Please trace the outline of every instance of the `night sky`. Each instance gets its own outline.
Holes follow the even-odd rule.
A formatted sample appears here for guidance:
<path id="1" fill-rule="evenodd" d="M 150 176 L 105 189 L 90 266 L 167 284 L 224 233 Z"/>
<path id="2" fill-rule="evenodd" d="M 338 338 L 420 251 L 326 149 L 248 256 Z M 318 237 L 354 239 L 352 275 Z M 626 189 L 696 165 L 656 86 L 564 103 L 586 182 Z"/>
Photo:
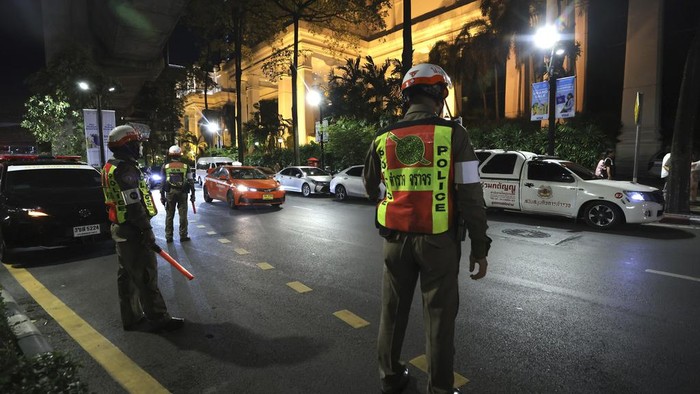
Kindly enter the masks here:
<path id="1" fill-rule="evenodd" d="M 19 122 L 24 109 L 23 103 L 31 96 L 25 82 L 26 78 L 43 67 L 44 63 L 43 38 L 40 0 L 0 0 L 0 42 L 2 57 L 0 64 L 0 77 L 2 81 L 0 92 L 0 124 L 10 122 Z"/>

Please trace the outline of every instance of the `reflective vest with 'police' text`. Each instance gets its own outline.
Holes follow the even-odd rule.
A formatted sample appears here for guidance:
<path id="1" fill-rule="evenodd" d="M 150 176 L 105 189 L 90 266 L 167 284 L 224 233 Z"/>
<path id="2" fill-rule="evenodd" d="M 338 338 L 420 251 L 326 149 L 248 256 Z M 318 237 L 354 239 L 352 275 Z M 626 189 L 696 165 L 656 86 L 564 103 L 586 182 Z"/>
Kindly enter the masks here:
<path id="1" fill-rule="evenodd" d="M 381 161 L 382 175 L 386 188 L 386 194 L 383 200 L 379 203 L 377 211 L 377 220 L 380 225 L 389 229 L 411 233 L 438 234 L 448 231 L 452 222 L 453 175 L 451 142 L 453 129 L 451 123 L 441 119 L 431 118 L 399 123 L 384 131 L 375 138 L 376 151 Z"/>
<path id="2" fill-rule="evenodd" d="M 129 190 L 121 190 L 121 189 L 114 175 L 117 167 L 123 161 L 116 159 L 110 159 L 105 165 L 102 172 L 102 186 L 105 198 L 105 203 L 108 208 L 109 220 L 114 223 L 121 224 L 126 222 L 127 205 L 135 203 L 142 203 L 151 218 L 157 214 L 157 210 L 154 203 L 149 189 L 143 176 L 141 175 L 138 188 Z"/>

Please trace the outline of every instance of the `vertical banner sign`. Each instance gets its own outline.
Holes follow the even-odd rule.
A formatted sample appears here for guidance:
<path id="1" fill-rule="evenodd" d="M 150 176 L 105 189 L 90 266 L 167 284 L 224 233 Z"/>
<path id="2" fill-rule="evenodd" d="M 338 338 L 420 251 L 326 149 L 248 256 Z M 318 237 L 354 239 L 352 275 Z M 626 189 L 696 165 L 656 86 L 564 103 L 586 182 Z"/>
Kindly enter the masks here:
<path id="1" fill-rule="evenodd" d="M 532 84 L 532 95 L 531 100 L 532 104 L 531 113 L 531 121 L 548 120 L 549 112 L 549 83 L 545 81 Z"/>
<path id="2" fill-rule="evenodd" d="M 556 113 L 555 111 L 556 118 L 570 118 L 575 116 L 575 76 L 560 78 L 556 80 Z"/>
<path id="3" fill-rule="evenodd" d="M 316 121 L 315 124 L 315 140 L 318 144 L 322 141 L 325 143 L 329 141 L 328 138 L 328 120 L 324 118 L 323 122 Z"/>
<path id="4" fill-rule="evenodd" d="M 86 142 L 86 151 L 87 163 L 97 168 L 101 167 L 100 162 L 100 156 L 99 137 L 97 117 L 97 110 L 93 109 L 83 109 L 84 119 L 84 126 Z M 108 160 L 113 156 L 107 145 L 109 133 L 115 126 L 115 111 L 111 110 L 102 110 L 103 139 L 102 143 L 104 147 L 105 155 L 105 160 Z"/>

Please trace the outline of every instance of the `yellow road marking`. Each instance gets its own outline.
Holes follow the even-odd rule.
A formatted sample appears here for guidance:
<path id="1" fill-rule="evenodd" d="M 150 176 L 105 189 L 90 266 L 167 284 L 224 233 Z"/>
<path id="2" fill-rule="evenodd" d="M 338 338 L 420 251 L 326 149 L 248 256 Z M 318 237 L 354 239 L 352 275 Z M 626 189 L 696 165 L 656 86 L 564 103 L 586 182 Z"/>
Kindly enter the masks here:
<path id="1" fill-rule="evenodd" d="M 409 361 L 414 366 L 425 373 L 429 372 L 428 371 L 427 363 L 427 359 L 425 355 L 421 355 Z M 453 387 L 458 388 L 467 384 L 469 380 L 461 375 L 453 371 L 454 376 L 454 380 Z"/>
<path id="2" fill-rule="evenodd" d="M 223 238 L 221 238 L 217 240 L 221 243 L 230 243 L 231 241 L 227 239 Z"/>
<path id="3" fill-rule="evenodd" d="M 302 283 L 298 281 L 293 281 L 295 282 L 290 282 L 286 285 L 293 289 L 299 293 L 303 293 L 312 291 L 312 289 Z"/>
<path id="4" fill-rule="evenodd" d="M 8 270 L 19 283 L 42 308 L 87 352 L 127 391 L 131 393 L 168 393 L 169 391 L 150 375 L 142 369 L 118 348 L 93 328 L 84 320 L 69 308 L 38 281 L 26 269 L 7 267 Z"/>
<path id="5" fill-rule="evenodd" d="M 210 235 L 214 235 L 217 233 L 214 231 L 208 231 L 207 234 Z"/>
<path id="6" fill-rule="evenodd" d="M 195 227 L 200 228 L 204 228 L 207 226 L 203 225 L 198 225 Z"/>
<path id="7" fill-rule="evenodd" d="M 268 263 L 266 262 L 262 262 L 257 264 L 257 266 L 263 270 L 267 270 L 274 269 L 274 267 Z"/>
<path id="8" fill-rule="evenodd" d="M 242 248 L 235 248 L 234 251 L 240 255 L 248 254 L 250 253 L 246 250 Z"/>
<path id="9" fill-rule="evenodd" d="M 369 325 L 370 323 L 351 312 L 347 310 L 340 310 L 332 314 L 349 325 L 354 328 L 361 328 Z"/>

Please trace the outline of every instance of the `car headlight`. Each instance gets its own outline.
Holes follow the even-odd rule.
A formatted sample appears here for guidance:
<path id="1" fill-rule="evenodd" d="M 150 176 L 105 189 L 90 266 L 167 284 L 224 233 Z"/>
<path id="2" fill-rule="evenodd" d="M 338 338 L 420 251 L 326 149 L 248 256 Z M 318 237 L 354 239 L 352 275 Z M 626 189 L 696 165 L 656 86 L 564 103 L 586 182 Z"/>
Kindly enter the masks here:
<path id="1" fill-rule="evenodd" d="M 247 186 L 243 185 L 240 185 L 236 186 L 236 188 L 239 192 L 245 192 L 250 190 Z"/>
<path id="2" fill-rule="evenodd" d="M 643 201 L 652 201 L 653 199 L 650 193 L 645 192 L 631 191 L 624 191 L 625 194 L 630 201 L 640 202 Z"/>
<path id="3" fill-rule="evenodd" d="M 159 181 L 160 180 L 162 180 L 162 176 L 159 174 L 152 174 L 150 177 L 151 179 Z"/>

